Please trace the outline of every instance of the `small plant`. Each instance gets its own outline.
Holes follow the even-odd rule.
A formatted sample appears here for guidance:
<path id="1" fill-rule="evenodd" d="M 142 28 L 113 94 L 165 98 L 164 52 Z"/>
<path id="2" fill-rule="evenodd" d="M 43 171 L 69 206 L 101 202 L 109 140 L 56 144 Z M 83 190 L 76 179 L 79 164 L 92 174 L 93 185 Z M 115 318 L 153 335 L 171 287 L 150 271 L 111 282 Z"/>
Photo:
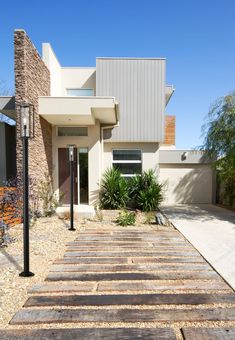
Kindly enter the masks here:
<path id="1" fill-rule="evenodd" d="M 124 226 L 133 225 L 135 224 L 136 218 L 135 212 L 129 212 L 125 210 L 123 211 L 121 211 L 118 216 L 116 221 L 118 225 Z"/>
<path id="2" fill-rule="evenodd" d="M 127 184 L 126 180 L 122 177 L 120 172 L 119 170 L 114 168 L 111 168 L 106 170 L 101 181 L 100 200 L 101 207 L 105 209 L 117 209 L 125 207 L 128 200 L 128 191 Z"/>
<path id="3" fill-rule="evenodd" d="M 103 214 L 103 212 L 97 204 L 95 207 L 95 211 L 96 217 L 99 222 L 102 222 L 104 217 Z"/>
<path id="4" fill-rule="evenodd" d="M 145 219 L 144 224 L 151 224 L 154 220 L 154 213 L 150 211 L 151 212 L 145 212 Z"/>
<path id="5" fill-rule="evenodd" d="M 45 173 L 45 180 L 41 181 L 38 187 L 38 198 L 41 199 L 42 203 L 42 208 L 44 217 L 45 216 L 50 216 L 54 214 L 56 210 L 56 209 L 60 204 L 60 203 L 62 196 L 58 199 L 54 192 L 53 193 L 52 183 L 49 175 Z"/>

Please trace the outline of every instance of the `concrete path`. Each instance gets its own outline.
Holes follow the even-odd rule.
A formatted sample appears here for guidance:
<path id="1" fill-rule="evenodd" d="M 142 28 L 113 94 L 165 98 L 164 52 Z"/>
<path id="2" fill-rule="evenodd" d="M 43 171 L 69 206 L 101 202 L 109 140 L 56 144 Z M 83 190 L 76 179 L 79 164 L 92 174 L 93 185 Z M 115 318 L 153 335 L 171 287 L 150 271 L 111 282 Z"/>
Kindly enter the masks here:
<path id="1" fill-rule="evenodd" d="M 219 339 L 233 340 L 235 333 L 235 293 L 181 234 L 173 228 L 169 227 L 158 228 L 154 225 L 150 226 L 144 225 L 136 227 L 118 227 L 112 226 L 102 227 L 98 224 L 97 227 L 87 227 L 77 233 L 76 239 L 68 244 L 64 256 L 54 262 L 45 282 L 32 287 L 29 292 L 28 298 L 23 307 L 13 316 L 8 329 L 0 330 L 1 340 L 34 339 L 99 339 L 107 339 L 111 340 L 122 339 L 170 340 Z"/>
<path id="2" fill-rule="evenodd" d="M 176 206 L 166 206 L 162 207 L 163 212 L 168 216 L 174 225 L 195 247 L 205 258 L 221 275 L 235 290 L 235 212 L 212 205 L 178 205 Z"/>

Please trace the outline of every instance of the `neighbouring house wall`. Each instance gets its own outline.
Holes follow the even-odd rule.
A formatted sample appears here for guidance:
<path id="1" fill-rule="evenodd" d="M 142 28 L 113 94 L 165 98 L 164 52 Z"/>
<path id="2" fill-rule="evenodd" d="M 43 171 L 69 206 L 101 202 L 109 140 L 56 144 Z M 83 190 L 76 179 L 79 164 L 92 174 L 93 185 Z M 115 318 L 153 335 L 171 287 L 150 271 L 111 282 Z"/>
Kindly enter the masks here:
<path id="1" fill-rule="evenodd" d="M 0 160 L 0 186 L 3 186 L 6 179 L 6 154 L 5 137 L 5 123 L 1 122 L 0 123 Z"/>
<path id="2" fill-rule="evenodd" d="M 15 130 L 15 126 L 12 126 L 2 122 L 0 122 L 0 186 L 4 186 L 6 185 L 6 181 L 13 179 L 16 175 L 16 145 Z"/>
<path id="3" fill-rule="evenodd" d="M 13 126 L 6 124 L 5 127 L 6 134 L 5 138 L 6 144 L 6 179 L 9 180 L 15 178 L 16 174 L 16 130 L 15 126 Z"/>
<path id="4" fill-rule="evenodd" d="M 158 175 L 159 169 L 159 144 L 157 143 L 107 143 L 105 142 L 103 146 L 103 150 L 102 173 L 108 168 L 112 166 L 112 150 L 115 149 L 141 149 L 142 151 L 142 171 L 145 171 L 149 169 L 153 169 Z"/>
<path id="5" fill-rule="evenodd" d="M 37 184 L 45 178 L 45 173 L 52 175 L 52 128 L 49 123 L 38 115 L 38 96 L 50 96 L 50 73 L 36 49 L 26 34 L 25 30 L 16 30 L 14 36 L 15 58 L 15 96 L 16 102 L 28 102 L 34 105 L 35 113 L 35 137 L 29 140 L 29 173 L 32 178 L 34 178 Z M 20 112 L 18 107 L 16 113 L 16 143 L 17 165 L 17 172 L 21 177 L 22 171 L 22 142 L 20 136 Z"/>
<path id="6" fill-rule="evenodd" d="M 78 137 L 57 136 L 56 132 L 57 128 L 53 126 L 53 177 L 54 187 L 58 196 L 59 192 L 59 186 L 58 152 L 58 148 L 66 148 L 68 144 L 75 144 L 79 148 L 88 148 L 88 167 L 89 189 L 89 204 L 94 204 L 98 198 L 99 190 L 99 184 L 101 173 L 101 153 L 100 130 L 100 126 L 97 121 L 95 126 L 88 126 L 88 136 Z"/>
<path id="7" fill-rule="evenodd" d="M 186 204 L 205 204 L 209 204 L 213 202 L 214 188 L 213 189 L 214 175 L 211 165 L 207 164 L 165 164 L 160 164 L 160 174 L 159 176 L 160 182 L 164 184 L 165 197 L 164 204 L 175 204 L 179 203 Z"/>
<path id="8" fill-rule="evenodd" d="M 120 125 L 112 131 L 112 135 L 109 142 L 163 142 L 164 138 L 164 116 L 166 100 L 165 99 L 165 67 L 166 61 L 162 59 L 108 58 L 97 58 L 96 65 L 96 92 L 97 96 L 114 96 L 119 103 L 120 119 Z"/>

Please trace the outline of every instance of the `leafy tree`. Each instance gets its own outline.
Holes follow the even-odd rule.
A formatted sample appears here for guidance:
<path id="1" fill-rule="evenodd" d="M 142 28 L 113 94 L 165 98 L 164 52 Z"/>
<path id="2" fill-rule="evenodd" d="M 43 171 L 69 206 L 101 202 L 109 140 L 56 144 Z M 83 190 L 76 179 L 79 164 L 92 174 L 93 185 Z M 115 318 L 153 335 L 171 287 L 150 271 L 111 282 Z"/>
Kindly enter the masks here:
<path id="1" fill-rule="evenodd" d="M 204 136 L 205 136 L 203 147 L 207 152 L 209 156 L 215 159 L 215 165 L 217 170 L 219 182 L 223 182 L 224 186 L 225 202 L 232 206 L 235 202 L 235 92 L 218 99 L 212 106 L 208 114 L 207 122 L 203 127 Z"/>

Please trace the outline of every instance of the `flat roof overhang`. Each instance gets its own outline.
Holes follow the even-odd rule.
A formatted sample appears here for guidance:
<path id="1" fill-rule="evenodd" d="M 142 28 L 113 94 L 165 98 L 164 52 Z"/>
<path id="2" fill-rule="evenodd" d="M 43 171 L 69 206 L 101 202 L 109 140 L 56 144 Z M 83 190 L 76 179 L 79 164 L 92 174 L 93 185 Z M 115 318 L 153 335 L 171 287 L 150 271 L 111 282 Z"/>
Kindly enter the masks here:
<path id="1" fill-rule="evenodd" d="M 117 125 L 119 118 L 118 109 L 118 105 L 114 97 L 52 97 L 41 96 L 39 99 L 39 115 L 50 123 L 54 125 L 96 125 L 96 120 L 100 121 L 100 124 L 111 125 Z"/>
<path id="2" fill-rule="evenodd" d="M 173 95 L 175 89 L 174 89 L 173 85 L 166 85 L 165 88 L 165 96 L 166 106 L 170 100 L 172 95 Z"/>
<path id="3" fill-rule="evenodd" d="M 16 119 L 15 108 L 15 97 L 13 96 L 0 96 L 0 112 L 4 114 L 6 116 L 14 120 Z"/>

